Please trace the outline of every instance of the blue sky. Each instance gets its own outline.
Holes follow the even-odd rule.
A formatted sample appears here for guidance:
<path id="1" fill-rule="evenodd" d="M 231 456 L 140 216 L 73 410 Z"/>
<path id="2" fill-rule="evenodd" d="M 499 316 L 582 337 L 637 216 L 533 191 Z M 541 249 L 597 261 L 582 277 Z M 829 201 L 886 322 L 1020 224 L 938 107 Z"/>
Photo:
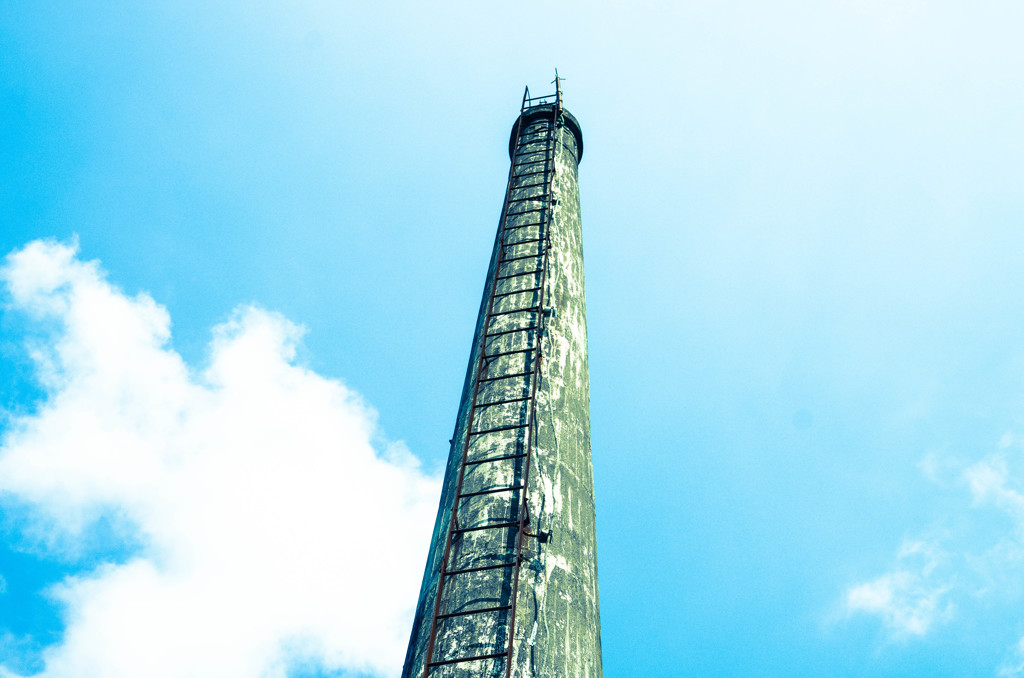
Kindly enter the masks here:
<path id="1" fill-rule="evenodd" d="M 1022 8 L 1012 2 L 528 3 L 492 9 L 467 3 L 360 6 L 300 0 L 289 3 L 7 3 L 0 13 L 0 251 L 24 253 L 7 260 L 0 346 L 3 418 L 0 664 L 15 675 L 129 675 L 99 613 L 118 591 L 164 599 L 178 585 L 199 600 L 259 562 L 253 582 L 276 581 L 258 601 L 275 614 L 249 627 L 246 588 L 216 596 L 209 610 L 181 605 L 181 624 L 141 624 L 136 641 L 143 648 L 192 648 L 170 672 L 240 676 L 389 672 L 405 612 L 399 590 L 378 624 L 357 623 L 366 601 L 314 568 L 294 586 L 296 562 L 353 563 L 351 544 L 383 524 L 396 531 L 382 574 L 415 590 L 422 566 L 438 472 L 447 450 L 507 169 L 507 138 L 524 85 L 544 93 L 557 65 L 587 144 L 580 175 L 586 259 L 603 642 L 607 675 L 1024 676 L 1021 564 L 1024 559 L 1024 192 Z M 228 508 L 261 505 L 234 477 L 250 464 L 253 486 L 276 497 L 270 553 L 235 544 L 257 518 Z M 204 617 L 223 648 L 284 647 L 244 665 L 174 631 Z M 343 480 L 299 502 L 318 463 Z M 368 505 L 380 511 L 378 525 L 346 517 Z M 182 512 L 172 490 L 197 498 Z M 352 483 L 356 470 L 381 482 Z"/>

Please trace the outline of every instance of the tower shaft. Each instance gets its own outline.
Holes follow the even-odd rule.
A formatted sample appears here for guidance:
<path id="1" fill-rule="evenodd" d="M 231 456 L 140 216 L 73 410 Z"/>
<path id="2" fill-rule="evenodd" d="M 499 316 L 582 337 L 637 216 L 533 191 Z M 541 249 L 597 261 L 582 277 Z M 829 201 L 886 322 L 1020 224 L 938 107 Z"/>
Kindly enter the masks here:
<path id="1" fill-rule="evenodd" d="M 583 139 L 578 122 L 562 107 L 560 91 L 553 97 L 529 98 L 528 91 L 510 141 L 511 166 L 503 209 L 485 287 L 439 508 L 402 678 L 468 678 L 472 676 L 560 678 L 601 676 L 594 498 L 589 433 L 589 384 L 581 226 L 577 174 Z"/>

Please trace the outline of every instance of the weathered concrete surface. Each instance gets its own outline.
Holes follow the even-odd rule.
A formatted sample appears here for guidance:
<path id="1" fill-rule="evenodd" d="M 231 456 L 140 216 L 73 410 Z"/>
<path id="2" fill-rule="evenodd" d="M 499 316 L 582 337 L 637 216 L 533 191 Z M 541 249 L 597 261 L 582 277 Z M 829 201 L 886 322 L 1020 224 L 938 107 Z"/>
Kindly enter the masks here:
<path id="1" fill-rule="evenodd" d="M 577 176 L 581 139 L 574 119 L 559 129 L 554 158 L 548 158 L 544 133 L 553 117 L 528 115 L 522 138 L 538 138 L 520 151 L 515 163 L 547 158 L 555 167 L 550 238 L 543 305 L 552 309 L 541 335 L 544 356 L 536 398 L 537 440 L 527 490 L 531 532 L 551 532 L 547 544 L 531 538 L 524 541 L 524 561 L 519 575 L 512 675 L 524 678 L 601 678 L 601 665 L 594 500 L 589 437 L 589 385 L 581 225 Z M 531 226 L 496 240 L 483 297 L 434 532 L 413 627 L 403 678 L 419 678 L 423 671 L 452 502 L 456 490 L 491 289 L 503 246 L 506 257 L 539 254 L 542 243 L 512 244 L 544 237 L 543 226 Z M 433 660 L 502 652 L 507 644 L 508 613 L 451 618 L 439 626 Z M 512 568 L 499 568 L 459 576 L 444 587 L 443 607 L 450 611 L 508 604 L 513 590 Z M 467 532 L 453 542 L 451 563 L 460 568 L 493 565 L 515 551 L 515 530 Z M 516 518 L 521 493 L 500 493 L 462 501 L 459 512 L 461 527 L 489 524 Z M 521 485 L 526 473 L 522 458 L 505 463 L 468 466 L 462 492 Z M 522 429 L 471 437 L 469 460 L 522 451 L 526 441 Z M 478 411 L 474 430 L 529 421 L 527 403 L 512 403 Z M 432 677 L 505 676 L 505 658 L 432 668 Z M 528 395 L 530 381 L 526 378 L 489 383 L 482 388 L 481 400 L 486 402 Z M 542 206 L 542 202 L 522 199 L 542 195 L 545 189 L 526 177 L 512 184 L 510 213 Z M 506 355 L 491 364 L 489 374 L 512 374 L 533 369 L 531 353 Z M 533 340 L 533 332 L 511 334 L 489 340 L 488 354 L 527 348 Z M 539 293 L 526 291 L 497 298 L 494 310 L 519 308 L 539 301 Z M 498 282 L 498 294 L 529 289 L 541 281 L 528 275 Z M 523 316 L 512 313 L 491 324 L 490 332 L 524 326 Z M 535 258 L 503 264 L 502 274 L 533 270 Z M 507 216 L 506 228 L 532 222 L 530 215 Z"/>

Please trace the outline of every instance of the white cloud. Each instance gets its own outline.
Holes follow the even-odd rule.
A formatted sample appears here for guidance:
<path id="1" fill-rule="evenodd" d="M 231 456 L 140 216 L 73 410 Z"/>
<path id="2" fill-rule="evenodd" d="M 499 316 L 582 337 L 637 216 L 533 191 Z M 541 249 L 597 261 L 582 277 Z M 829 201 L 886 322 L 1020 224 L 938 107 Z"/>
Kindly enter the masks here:
<path id="1" fill-rule="evenodd" d="M 197 374 L 169 347 L 170 321 L 167 311 L 145 294 L 128 297 L 106 281 L 98 263 L 77 260 L 77 246 L 37 241 L 9 256 L 3 274 L 13 306 L 52 330 L 31 350 L 49 395 L 35 414 L 14 419 L 0 446 L 0 488 L 7 503 L 28 506 L 19 525 L 48 551 L 71 555 L 88 548 L 96 518 L 109 517 L 139 547 L 120 563 L 108 563 L 57 584 L 50 593 L 64 605 L 66 630 L 63 641 L 44 650 L 45 678 L 154 678 L 207 675 L 229 678 L 284 677 L 291 662 L 315 662 L 327 668 L 393 674 L 400 669 L 438 495 L 438 479 L 424 474 L 401 443 L 375 452 L 375 413 L 344 385 L 294 365 L 294 351 L 303 331 L 279 315 L 247 306 L 215 330 L 208 367 Z"/>
<path id="2" fill-rule="evenodd" d="M 1009 431 L 998 442 L 999 451 L 969 465 L 952 458 L 929 453 L 919 465 L 924 475 L 942 487 L 952 486 L 946 479 L 956 477 L 956 486 L 966 491 L 959 511 L 947 517 L 940 537 L 907 541 L 896 555 L 894 567 L 882 575 L 849 587 L 843 595 L 843 607 L 847 615 L 864 614 L 877 616 L 891 640 L 905 640 L 930 634 L 942 623 L 952 620 L 954 615 L 979 618 L 1005 612 L 1007 616 L 998 623 L 1003 627 L 1020 620 L 1019 603 L 1024 591 L 1020 576 L 1024 561 L 1024 458 L 1016 442 L 1019 436 Z M 1024 638 L 1008 649 L 1007 659 L 994 670 L 1001 676 L 1024 677 Z"/>
<path id="3" fill-rule="evenodd" d="M 1019 528 L 1024 528 L 1024 495 L 1012 487 L 1014 483 L 1007 465 L 1006 457 L 1002 455 L 994 455 L 973 465 L 964 472 L 964 477 L 968 484 L 975 502 L 979 504 L 990 502 L 1002 510 L 1017 522 Z"/>
<path id="4" fill-rule="evenodd" d="M 946 598 L 953 585 L 949 582 L 935 575 L 944 555 L 936 545 L 921 541 L 912 541 L 904 544 L 898 553 L 899 566 L 895 570 L 872 580 L 853 586 L 846 592 L 845 605 L 848 614 L 863 613 L 878 615 L 894 640 L 924 635 L 938 622 L 952 618 L 954 606 Z"/>

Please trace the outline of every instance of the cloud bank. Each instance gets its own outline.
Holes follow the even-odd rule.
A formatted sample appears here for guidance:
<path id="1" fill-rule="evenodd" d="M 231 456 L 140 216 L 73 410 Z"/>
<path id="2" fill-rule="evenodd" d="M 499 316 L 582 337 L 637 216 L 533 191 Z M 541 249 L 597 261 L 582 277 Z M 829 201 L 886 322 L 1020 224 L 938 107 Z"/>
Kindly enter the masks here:
<path id="1" fill-rule="evenodd" d="M 11 311 L 26 316 L 36 336 L 26 343 L 46 397 L 34 413 L 12 417 L 0 443 L 0 500 L 22 537 L 46 554 L 75 559 L 91 553 L 101 524 L 126 546 L 121 556 L 55 584 L 49 592 L 61 605 L 66 628 L 61 642 L 44 649 L 42 678 L 284 677 L 297 667 L 391 675 L 399 672 L 438 496 L 439 479 L 423 473 L 401 443 L 376 450 L 375 414 L 350 388 L 294 364 L 301 329 L 278 314 L 244 306 L 215 330 L 205 370 L 192 370 L 169 345 L 171 323 L 167 311 L 146 294 L 128 296 L 107 281 L 98 263 L 78 260 L 77 246 L 38 240 L 8 256 L 2 272 Z M 10 664 L 0 675 L 16 676 Z"/>

